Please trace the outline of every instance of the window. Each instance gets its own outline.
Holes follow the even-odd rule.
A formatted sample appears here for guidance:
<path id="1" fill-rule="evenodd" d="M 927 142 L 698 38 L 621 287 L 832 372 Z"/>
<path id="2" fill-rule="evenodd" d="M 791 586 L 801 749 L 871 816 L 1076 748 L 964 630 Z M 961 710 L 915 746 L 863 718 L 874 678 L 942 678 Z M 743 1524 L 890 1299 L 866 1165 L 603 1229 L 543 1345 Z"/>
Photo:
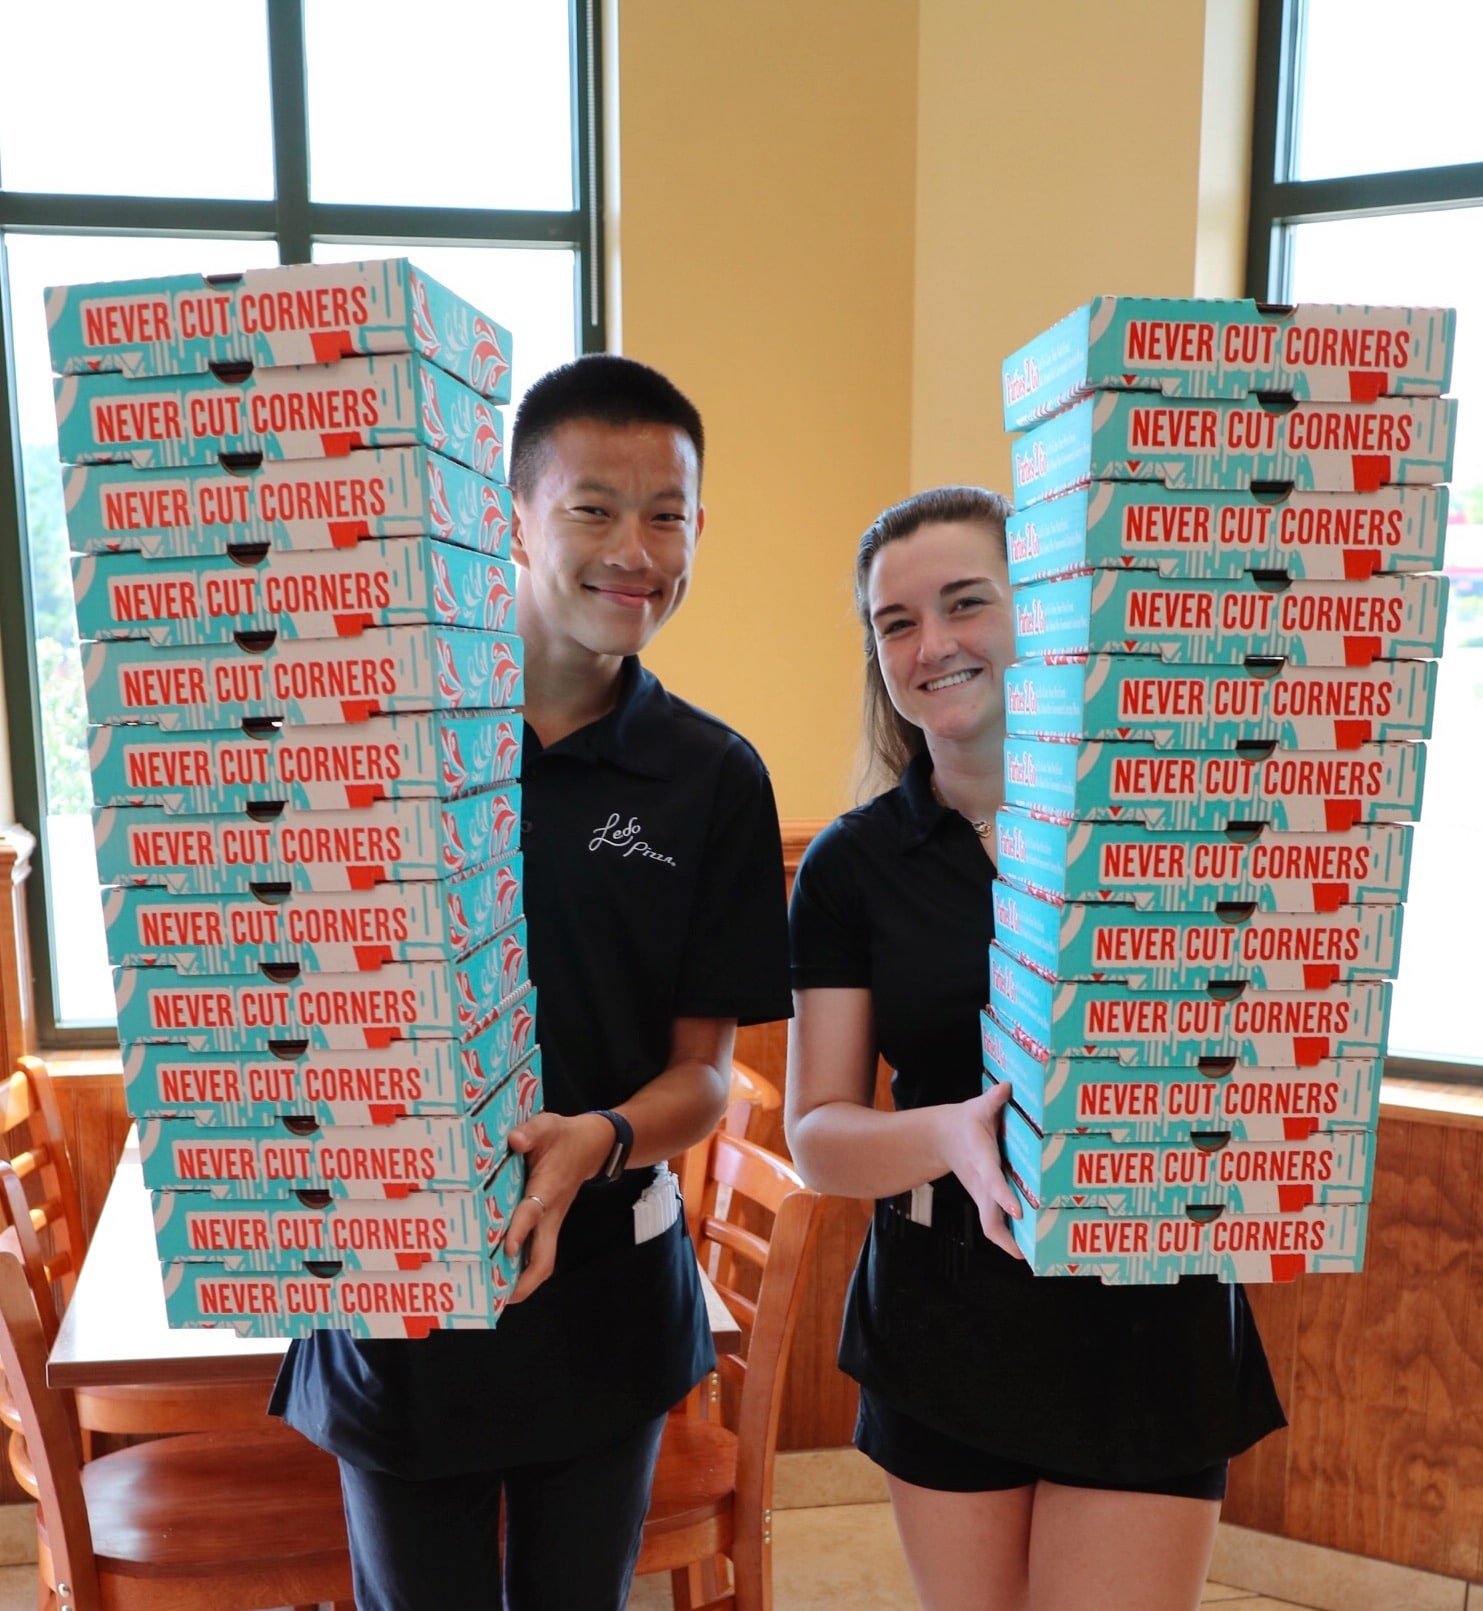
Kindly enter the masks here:
<path id="1" fill-rule="evenodd" d="M 49 0 L 46 5 L 6 7 L 0 19 L 0 638 L 17 818 L 38 833 L 36 868 L 28 885 L 39 1032 L 48 1044 L 113 1040 L 113 1002 L 96 891 L 84 709 L 51 398 L 41 290 L 51 284 L 405 254 L 515 332 L 515 397 L 546 368 L 602 345 L 597 0 L 308 0 L 244 0 L 232 6 L 153 0 L 147 11 L 97 0 Z"/>
<path id="2" fill-rule="evenodd" d="M 1417 1073 L 1442 1064 L 1450 1075 L 1483 1076 L 1483 1035 L 1477 1027 L 1475 954 L 1465 938 L 1483 901 L 1483 413 L 1483 119 L 1479 115 L 1474 70 L 1483 50 L 1483 12 L 1473 0 L 1413 0 L 1403 9 L 1381 0 L 1261 0 L 1248 281 L 1249 294 L 1279 302 L 1319 301 L 1446 305 L 1457 308 L 1457 342 L 1451 394 L 1460 400 L 1446 554 L 1450 602 L 1421 822 L 1415 833 L 1410 891 L 1389 1036 L 1394 1065 Z"/>

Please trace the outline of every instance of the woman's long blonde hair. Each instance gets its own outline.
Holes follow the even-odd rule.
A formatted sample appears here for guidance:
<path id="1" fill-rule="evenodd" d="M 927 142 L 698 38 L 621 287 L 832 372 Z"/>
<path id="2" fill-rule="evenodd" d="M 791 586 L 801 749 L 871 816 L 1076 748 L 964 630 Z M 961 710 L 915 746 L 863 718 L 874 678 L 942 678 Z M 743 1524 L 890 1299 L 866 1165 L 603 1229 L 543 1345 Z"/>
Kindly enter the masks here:
<path id="1" fill-rule="evenodd" d="M 888 786 L 926 746 L 923 730 L 901 716 L 890 700 L 879 663 L 868 601 L 869 576 L 875 557 L 886 544 L 911 536 L 924 525 L 942 523 L 979 523 L 1005 543 L 1005 523 L 1013 508 L 1003 495 L 975 486 L 955 485 L 930 489 L 914 495 L 884 510 L 859 538 L 855 572 L 856 610 L 864 630 L 865 679 L 863 717 L 867 778 Z"/>

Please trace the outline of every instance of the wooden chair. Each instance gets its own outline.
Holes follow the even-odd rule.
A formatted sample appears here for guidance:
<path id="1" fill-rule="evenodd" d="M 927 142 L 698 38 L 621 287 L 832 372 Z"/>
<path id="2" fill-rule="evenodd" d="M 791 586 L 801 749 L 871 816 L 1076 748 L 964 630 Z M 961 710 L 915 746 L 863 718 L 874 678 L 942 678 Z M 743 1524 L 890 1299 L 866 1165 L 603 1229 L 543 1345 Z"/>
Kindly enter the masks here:
<path id="1" fill-rule="evenodd" d="M 765 1115 L 776 1112 L 782 1106 L 782 1095 L 777 1086 L 749 1066 L 733 1060 L 728 1101 L 721 1127 L 728 1132 L 756 1140 L 761 1139 L 755 1132 L 759 1120 Z"/>
<path id="2" fill-rule="evenodd" d="M 31 1228 L 19 1241 L 49 1342 L 54 1340 L 63 1307 L 70 1299 L 85 1249 L 79 1200 L 58 1106 L 47 1068 L 40 1058 L 23 1057 L 0 1091 L 0 1135 L 14 1173 L 5 1200 L 9 1222 L 19 1226 L 23 1216 Z M 267 1390 L 259 1383 L 192 1383 L 163 1386 L 135 1384 L 79 1389 L 74 1397 L 79 1421 L 85 1433 L 140 1435 L 233 1430 L 276 1430 L 278 1425 L 266 1416 Z"/>
<path id="3" fill-rule="evenodd" d="M 0 1140 L 16 1176 L 26 1189 L 32 1222 L 39 1239 L 46 1239 L 48 1275 L 59 1290 L 63 1304 L 70 1298 L 86 1243 L 75 1178 L 65 1144 L 65 1133 L 57 1100 L 45 1063 L 37 1057 L 23 1056 L 0 1090 Z"/>
<path id="4" fill-rule="evenodd" d="M 0 1234 L 0 1362 L 15 1402 L 37 1481 L 39 1564 L 43 1607 L 51 1611 L 257 1611 L 261 1608 L 331 1604 L 352 1611 L 351 1575 L 336 1461 L 304 1441 L 266 1432 L 190 1434 L 145 1443 L 81 1464 L 80 1429 L 70 1395 L 46 1386 L 47 1338 L 12 1227 Z"/>
<path id="5" fill-rule="evenodd" d="M 819 1200 L 787 1161 L 742 1138 L 719 1130 L 705 1145 L 707 1158 L 697 1249 L 703 1260 L 714 1249 L 713 1281 L 743 1330 L 742 1351 L 717 1360 L 722 1392 L 702 1404 L 701 1412 L 671 1416 L 664 1433 L 637 1572 L 670 1571 L 676 1611 L 771 1611 L 772 1479 L 783 1373 L 803 1292 L 802 1275 L 815 1230 Z M 756 1217 L 745 1205 L 772 1216 L 770 1234 L 762 1235 L 738 1222 Z M 720 1590 L 719 1557 L 730 1560 L 733 1588 Z M 717 1197 L 723 1187 L 730 1189 L 730 1207 L 718 1213 Z"/>
<path id="6" fill-rule="evenodd" d="M 747 1065 L 733 1060 L 727 1104 L 719 1128 L 727 1133 L 758 1142 L 761 1118 L 781 1108 L 782 1094 L 773 1083 Z M 689 1232 L 698 1249 L 700 1204 L 704 1193 L 710 1141 L 709 1136 L 671 1161 L 671 1167 L 678 1176 Z M 723 1188 L 719 1215 L 724 1218 L 727 1211 L 727 1194 Z"/>
<path id="7" fill-rule="evenodd" d="M 10 1225 L 16 1229 L 17 1249 L 41 1317 L 48 1352 L 55 1337 L 55 1315 L 51 1288 L 45 1277 L 45 1266 L 29 1215 L 24 1188 L 12 1165 L 0 1159 L 0 1226 Z M 20 1487 L 33 1499 L 39 1498 L 36 1474 L 25 1440 L 18 1406 L 0 1372 L 0 1423 L 9 1433 L 8 1456 L 11 1469 Z"/>

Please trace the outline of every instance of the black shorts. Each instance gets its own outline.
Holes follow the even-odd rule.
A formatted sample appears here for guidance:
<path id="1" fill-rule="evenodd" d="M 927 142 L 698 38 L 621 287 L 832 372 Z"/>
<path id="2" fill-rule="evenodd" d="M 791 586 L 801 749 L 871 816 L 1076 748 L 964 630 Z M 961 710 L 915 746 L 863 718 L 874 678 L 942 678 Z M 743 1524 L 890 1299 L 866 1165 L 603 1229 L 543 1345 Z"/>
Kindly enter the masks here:
<path id="1" fill-rule="evenodd" d="M 1111 1481 L 1067 1474 L 992 1454 L 948 1436 L 895 1409 L 863 1386 L 854 1440 L 857 1447 L 891 1476 L 919 1487 L 952 1492 L 988 1492 L 1026 1486 L 1042 1480 L 1074 1487 L 1220 1501 L 1225 1497 L 1228 1461 L 1170 1479 L 1135 1482 Z"/>

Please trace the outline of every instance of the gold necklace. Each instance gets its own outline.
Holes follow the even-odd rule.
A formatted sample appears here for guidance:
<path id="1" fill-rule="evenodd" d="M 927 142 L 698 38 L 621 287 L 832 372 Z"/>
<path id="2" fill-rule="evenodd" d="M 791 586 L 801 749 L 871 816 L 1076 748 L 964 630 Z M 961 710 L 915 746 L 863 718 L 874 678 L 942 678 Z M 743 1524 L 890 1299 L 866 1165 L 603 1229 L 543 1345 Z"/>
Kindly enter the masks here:
<path id="1" fill-rule="evenodd" d="M 980 839 L 989 839 L 993 832 L 993 823 L 991 819 L 973 819 L 949 804 L 942 795 L 934 774 L 929 776 L 929 787 L 935 801 L 945 809 L 954 811 L 968 821 Z"/>

